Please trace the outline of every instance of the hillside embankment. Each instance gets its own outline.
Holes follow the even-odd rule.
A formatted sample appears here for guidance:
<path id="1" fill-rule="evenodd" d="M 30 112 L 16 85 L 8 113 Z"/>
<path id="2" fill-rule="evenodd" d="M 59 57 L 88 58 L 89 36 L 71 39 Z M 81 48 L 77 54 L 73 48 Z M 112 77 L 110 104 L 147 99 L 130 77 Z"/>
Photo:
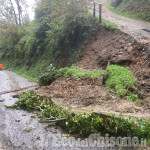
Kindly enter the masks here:
<path id="1" fill-rule="evenodd" d="M 103 83 L 103 77 L 96 79 L 76 79 L 68 78 L 70 79 L 59 78 L 50 85 L 41 88 L 37 92 L 44 94 L 52 99 L 56 102 L 62 105 L 67 105 L 73 109 L 88 110 L 100 112 L 115 113 L 124 113 L 133 116 L 146 117 L 150 118 L 149 114 L 150 112 L 150 55 L 150 51 L 149 47 L 145 46 L 142 44 L 134 40 L 134 38 L 118 30 L 102 28 L 94 37 L 89 40 L 87 45 L 83 49 L 80 59 L 75 64 L 79 69 L 84 72 L 96 70 L 103 71 L 108 65 L 115 64 L 126 67 L 132 71 L 135 78 L 137 79 L 136 88 L 138 88 L 139 94 L 142 101 L 141 103 L 137 103 L 125 100 L 121 98 L 107 89 L 105 87 Z"/>

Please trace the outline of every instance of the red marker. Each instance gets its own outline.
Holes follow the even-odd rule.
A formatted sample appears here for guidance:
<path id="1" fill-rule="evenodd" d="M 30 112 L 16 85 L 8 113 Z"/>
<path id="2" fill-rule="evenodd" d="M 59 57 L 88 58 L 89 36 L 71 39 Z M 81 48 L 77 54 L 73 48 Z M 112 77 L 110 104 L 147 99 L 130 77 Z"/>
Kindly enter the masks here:
<path id="1" fill-rule="evenodd" d="M 0 69 L 4 68 L 3 67 L 3 64 L 0 64 Z"/>

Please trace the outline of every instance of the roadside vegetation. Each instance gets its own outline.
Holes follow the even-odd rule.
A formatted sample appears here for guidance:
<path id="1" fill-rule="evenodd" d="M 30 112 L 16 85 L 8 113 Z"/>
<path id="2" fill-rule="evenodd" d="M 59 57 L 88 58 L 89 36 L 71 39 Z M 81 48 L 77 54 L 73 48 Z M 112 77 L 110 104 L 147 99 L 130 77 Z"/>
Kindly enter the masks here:
<path id="1" fill-rule="evenodd" d="M 147 140 L 150 138 L 149 131 L 150 123 L 148 120 L 144 119 L 133 118 L 125 119 L 124 120 L 122 116 L 118 117 L 112 116 L 102 117 L 99 115 L 92 113 L 88 113 L 76 114 L 72 113 L 65 107 L 61 107 L 57 106 L 49 99 L 43 96 L 38 95 L 33 91 L 29 91 L 25 93 L 20 95 L 20 100 L 18 101 L 12 106 L 9 108 L 22 109 L 30 111 L 37 111 L 38 113 L 39 120 L 40 122 L 44 122 L 46 118 L 50 118 L 49 119 L 49 123 L 48 126 L 54 125 L 58 125 L 65 129 L 68 133 L 74 134 L 85 137 L 92 133 L 101 133 L 101 135 L 105 135 L 107 132 L 111 136 L 133 137 L 135 136 L 139 138 L 146 138 Z M 63 121 L 59 121 L 59 119 L 63 119 L 67 119 Z M 56 119 L 58 119 L 54 122 L 50 120 L 55 120 Z M 47 122 L 48 120 L 48 119 L 45 121 Z M 86 124 L 86 129 L 85 127 Z"/>
<path id="2" fill-rule="evenodd" d="M 26 71 L 26 74 L 36 78 L 52 63 L 57 68 L 68 66 L 75 62 L 79 55 L 81 48 L 92 35 L 99 30 L 99 25 L 97 19 L 92 17 L 88 15 L 87 9 L 87 5 L 81 1 L 71 3 L 67 0 L 64 1 L 44 0 L 37 4 L 37 7 L 35 11 L 35 20 L 29 23 L 23 24 L 22 26 L 18 26 L 14 24 L 1 22 L 0 25 L 1 30 L 0 35 L 0 44 L 3 49 L 1 51 L 1 60 L 6 68 L 11 68 L 11 70 L 20 70 L 24 74 Z"/>
<path id="3" fill-rule="evenodd" d="M 110 0 L 107 5 L 107 8 L 116 13 L 126 17 L 133 18 L 137 19 L 140 18 L 147 21 L 150 21 L 150 9 L 149 4 L 150 6 L 150 1 L 146 0 L 140 0 L 142 1 L 138 0 Z"/>
<path id="4" fill-rule="evenodd" d="M 136 102 L 140 102 L 140 100 L 138 98 L 138 91 L 135 87 L 136 80 L 133 76 L 132 72 L 128 69 L 124 67 L 115 65 L 111 65 L 106 68 L 104 77 L 105 83 L 105 87 L 109 89 L 112 89 L 114 93 L 120 95 L 121 98 L 124 98 L 128 100 Z"/>
<path id="5" fill-rule="evenodd" d="M 67 78 L 73 78 L 77 79 L 84 78 L 90 78 L 92 79 L 100 77 L 104 74 L 103 73 L 102 71 L 91 71 L 85 72 L 78 70 L 76 66 L 62 68 L 57 70 L 56 68 L 51 65 L 46 69 L 48 70 L 39 77 L 39 82 L 41 86 L 48 85 L 49 85 L 54 81 L 60 77 L 64 76 L 62 77 Z"/>
<path id="6" fill-rule="evenodd" d="M 133 76 L 132 72 L 128 69 L 124 67 L 116 65 L 112 65 L 108 66 L 104 72 L 100 71 L 80 71 L 76 66 L 61 68 L 57 70 L 56 68 L 51 65 L 47 68 L 47 69 L 45 73 L 42 74 L 39 78 L 39 82 L 40 86 L 44 86 L 49 85 L 53 82 L 60 77 L 64 77 L 66 80 L 66 78 L 83 79 L 88 78 L 95 79 L 103 76 L 103 83 L 105 87 L 109 89 L 114 93 L 118 95 L 122 98 L 126 99 L 130 101 L 136 102 L 140 102 L 139 98 L 138 97 L 138 91 L 135 86 L 136 80 Z"/>
<path id="7" fill-rule="evenodd" d="M 119 27 L 115 24 L 114 24 L 107 20 L 103 19 L 102 18 L 102 23 L 105 27 L 115 29 L 116 29 Z"/>

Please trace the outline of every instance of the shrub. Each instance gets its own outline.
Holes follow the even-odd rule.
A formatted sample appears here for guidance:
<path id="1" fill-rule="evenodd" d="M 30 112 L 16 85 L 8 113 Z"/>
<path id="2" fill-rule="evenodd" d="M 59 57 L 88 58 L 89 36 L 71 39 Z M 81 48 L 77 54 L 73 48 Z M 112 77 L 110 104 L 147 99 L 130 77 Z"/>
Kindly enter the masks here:
<path id="1" fill-rule="evenodd" d="M 81 48 L 86 41 L 91 36 L 97 31 L 99 27 L 98 22 L 95 18 L 87 15 L 87 6 L 85 2 L 81 0 L 77 1 L 61 0 L 55 1 L 57 0 L 43 0 L 37 4 L 35 16 L 35 20 L 30 23 L 24 25 L 20 27 L 14 25 L 4 24 L 2 27 L 0 23 L 0 28 L 3 28 L 0 32 L 0 44 L 3 48 L 3 57 L 4 61 L 9 61 L 9 67 L 14 68 L 21 68 L 21 71 L 24 72 L 27 70 L 27 74 L 31 75 L 32 77 L 36 77 L 40 75 L 40 73 L 44 72 L 50 63 L 52 63 L 58 68 L 67 66 L 71 66 L 77 59 L 79 57 Z"/>
<path id="2" fill-rule="evenodd" d="M 39 85 L 42 86 L 50 85 L 55 79 L 55 76 L 57 71 L 55 67 L 53 67 L 52 63 L 47 69 L 45 73 L 42 74 L 39 78 Z"/>
<path id="3" fill-rule="evenodd" d="M 117 7 L 123 0 L 111 0 L 111 6 Z"/>
<path id="4" fill-rule="evenodd" d="M 62 107 L 59 107 L 54 104 L 51 100 L 43 96 L 38 95 L 33 91 L 29 91 L 25 93 L 20 95 L 20 100 L 18 101 L 12 106 L 9 108 L 15 108 L 29 110 L 35 111 L 39 111 L 40 113 L 40 118 L 57 118 L 55 119 L 67 118 L 67 121 L 61 122 L 62 123 L 57 122 L 56 125 L 59 125 L 65 129 L 70 133 L 74 133 L 80 136 L 87 136 L 92 133 L 100 133 L 104 136 L 107 132 L 110 136 L 116 136 L 114 137 L 121 136 L 128 136 L 132 137 L 136 136 L 139 138 L 150 138 L 150 121 L 145 119 L 131 118 L 127 119 L 123 119 L 121 115 L 118 119 L 114 116 L 109 116 L 101 117 L 101 116 L 89 113 L 77 114 L 73 114 L 68 111 Z"/>
<path id="5" fill-rule="evenodd" d="M 79 70 L 78 70 L 76 66 L 73 66 L 69 68 L 67 67 L 56 70 L 52 65 L 50 65 L 47 70 L 44 74 L 40 76 L 39 82 L 41 86 L 48 85 L 52 83 L 53 81 L 62 76 L 65 78 L 75 78 L 73 79 L 82 78 L 94 78 L 92 79 L 100 77 L 103 75 L 103 72 L 99 71 L 93 71 L 83 72 Z"/>
<path id="6" fill-rule="evenodd" d="M 128 69 L 124 67 L 115 65 L 111 65 L 106 68 L 104 77 L 105 79 L 105 84 L 106 88 L 113 89 L 113 91 L 117 94 L 118 94 L 122 97 L 124 97 L 128 95 L 131 88 L 132 89 L 133 89 L 135 82 L 136 84 L 136 79 L 133 77 L 132 72 Z"/>

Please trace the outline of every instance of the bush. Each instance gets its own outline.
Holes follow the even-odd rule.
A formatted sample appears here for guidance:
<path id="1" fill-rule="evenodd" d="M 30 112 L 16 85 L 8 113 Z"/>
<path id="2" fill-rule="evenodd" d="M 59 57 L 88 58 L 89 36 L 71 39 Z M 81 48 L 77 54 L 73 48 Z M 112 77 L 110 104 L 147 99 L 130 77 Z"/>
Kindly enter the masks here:
<path id="1" fill-rule="evenodd" d="M 111 6 L 117 7 L 123 0 L 111 0 Z"/>
<path id="2" fill-rule="evenodd" d="M 111 0 L 111 4 L 110 5 L 114 7 L 121 12 L 121 14 L 126 16 L 128 17 L 139 18 L 143 19 L 147 21 L 150 21 L 150 1 L 148 0 Z M 115 12 L 117 12 L 116 10 Z"/>
<path id="3" fill-rule="evenodd" d="M 25 93 L 20 95 L 20 100 L 18 101 L 12 106 L 9 108 L 15 108 L 35 111 L 39 111 L 40 113 L 40 118 L 57 118 L 55 119 L 67 118 L 67 121 L 61 122 L 62 123 L 56 122 L 54 124 L 59 125 L 64 128 L 70 133 L 72 133 L 76 134 L 80 136 L 87 136 L 92 133 L 100 133 L 104 136 L 107 132 L 110 136 L 115 136 L 115 137 L 119 136 L 128 137 L 128 136 L 132 137 L 136 136 L 139 138 L 150 138 L 150 121 L 145 119 L 139 119 L 135 118 L 123 119 L 121 115 L 118 119 L 114 116 L 107 116 L 103 117 L 93 114 L 89 113 L 77 114 L 72 114 L 68 111 L 62 107 L 59 107 L 54 104 L 51 100 L 43 96 L 38 95 L 33 91 L 29 91 Z"/>
<path id="4" fill-rule="evenodd" d="M 136 79 L 133 77 L 132 72 L 128 69 L 124 67 L 115 65 L 111 65 L 106 68 L 104 76 L 105 80 L 105 84 L 106 88 L 110 89 L 114 89 L 112 90 L 117 94 L 119 94 L 122 98 L 128 95 L 129 95 L 130 90 L 133 89 L 135 82 L 136 84 Z"/>
<path id="5" fill-rule="evenodd" d="M 53 63 L 56 68 L 64 67 L 66 66 L 70 66 L 76 61 L 80 54 L 81 48 L 86 41 L 91 36 L 97 31 L 99 27 L 98 22 L 95 18 L 87 15 L 87 5 L 81 0 L 77 2 L 69 3 L 68 4 L 69 0 L 44 0 L 39 2 L 37 6 L 35 16 L 36 19 L 32 22 L 24 25 L 20 27 L 13 25 L 3 25 L 0 34 L 0 44 L 3 48 L 3 57 L 4 61 L 9 61 L 9 67 L 14 68 L 19 67 L 17 68 L 22 68 L 21 71 L 26 72 L 31 76 L 35 77 L 39 76 L 43 72 L 44 72 L 50 63 Z"/>
<path id="6" fill-rule="evenodd" d="M 55 66 L 54 68 L 52 64 L 47 68 L 46 72 L 39 77 L 39 85 L 42 86 L 50 85 L 55 79 L 55 77 L 57 70 L 56 71 Z"/>
<path id="7" fill-rule="evenodd" d="M 103 72 L 99 71 L 93 71 L 83 72 L 79 70 L 78 70 L 76 66 L 73 66 L 69 68 L 67 67 L 56 70 L 52 65 L 50 65 L 45 73 L 39 77 L 39 84 L 42 86 L 48 85 L 52 83 L 53 81 L 62 76 L 65 78 L 75 78 L 73 79 L 82 78 L 97 78 L 102 76 L 103 74 Z"/>

